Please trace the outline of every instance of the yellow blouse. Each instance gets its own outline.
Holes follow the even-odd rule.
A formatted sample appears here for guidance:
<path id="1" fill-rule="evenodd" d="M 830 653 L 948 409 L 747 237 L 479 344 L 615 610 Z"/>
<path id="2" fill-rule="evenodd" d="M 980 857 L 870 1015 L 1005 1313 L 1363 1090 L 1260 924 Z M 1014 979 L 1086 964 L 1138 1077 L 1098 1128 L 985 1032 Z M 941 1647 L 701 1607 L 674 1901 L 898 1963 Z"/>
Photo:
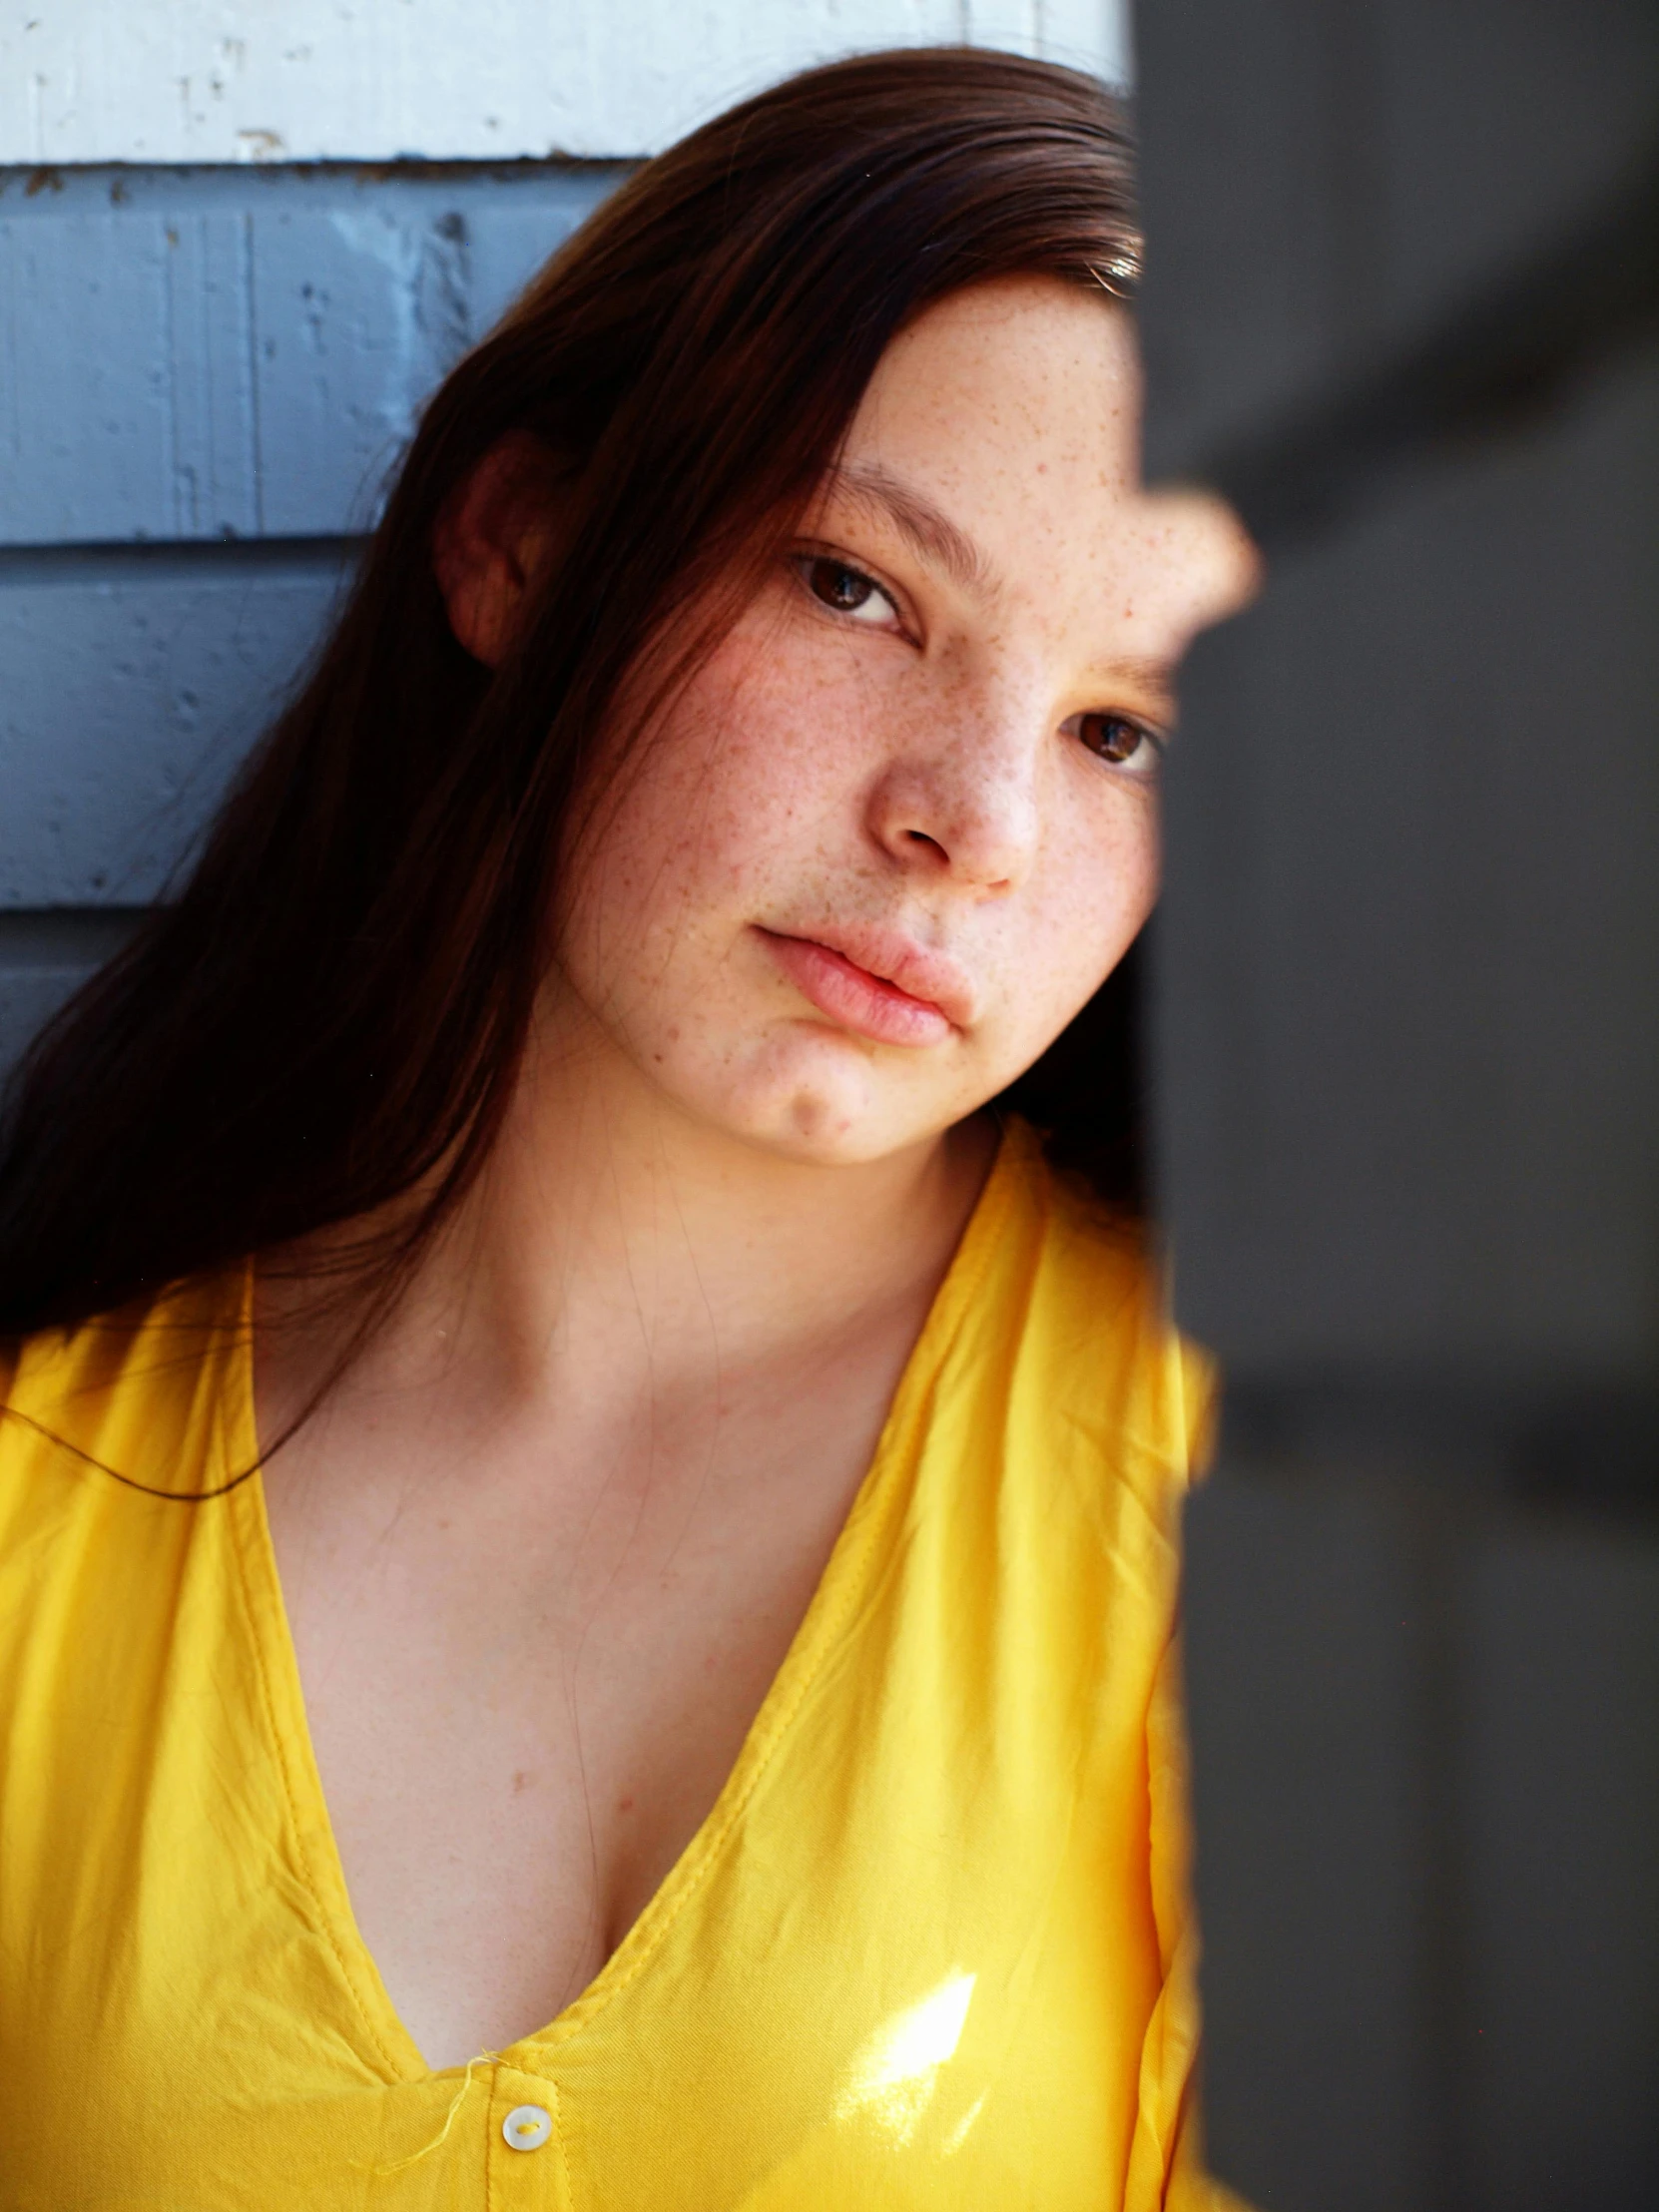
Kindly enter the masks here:
<path id="1" fill-rule="evenodd" d="M 468 2067 L 429 2072 L 389 2001 L 353 1920 L 319 1785 L 258 1478 L 196 1503 L 256 1456 L 245 1290 L 200 1288 L 129 1326 L 95 1325 L 24 1346 L 0 1425 L 0 2206 L 7 2212 L 1118 2212 L 1227 2202 L 1196 2170 L 1187 2108 L 1196 2026 L 1185 1897 L 1187 1839 L 1173 1660 L 1177 1515 L 1205 1385 L 1165 1323 L 1136 1246 L 1044 1167 L 1029 1131 L 1012 1128 L 897 1391 L 879 1446 L 804 1623 L 712 1814 L 595 1982 L 543 2030 Z M 127 1488 L 91 1460 L 173 1494 Z"/>

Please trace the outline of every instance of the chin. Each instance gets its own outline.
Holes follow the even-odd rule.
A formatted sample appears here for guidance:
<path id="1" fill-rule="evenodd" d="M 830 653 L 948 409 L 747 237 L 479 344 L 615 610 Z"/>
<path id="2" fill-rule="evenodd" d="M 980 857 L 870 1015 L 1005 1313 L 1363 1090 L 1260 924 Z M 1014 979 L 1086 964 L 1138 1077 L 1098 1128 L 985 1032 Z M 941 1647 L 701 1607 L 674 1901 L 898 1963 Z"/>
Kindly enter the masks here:
<path id="1" fill-rule="evenodd" d="M 917 1126 L 914 1105 L 906 1112 L 887 1093 L 879 1061 L 837 1039 L 830 1051 L 772 1053 L 739 1085 L 700 1102 L 703 1113 L 733 1135 L 784 1158 L 815 1165 L 860 1164 L 892 1154 L 937 1133 L 952 1117 L 945 1111 Z"/>

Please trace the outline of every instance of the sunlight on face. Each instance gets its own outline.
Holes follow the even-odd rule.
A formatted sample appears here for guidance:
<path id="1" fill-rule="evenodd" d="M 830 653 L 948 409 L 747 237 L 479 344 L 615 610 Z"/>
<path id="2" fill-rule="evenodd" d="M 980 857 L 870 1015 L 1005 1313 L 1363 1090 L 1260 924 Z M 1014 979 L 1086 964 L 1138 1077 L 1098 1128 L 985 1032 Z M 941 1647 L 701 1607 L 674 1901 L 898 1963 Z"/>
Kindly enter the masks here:
<path id="1" fill-rule="evenodd" d="M 921 315 L 884 354 L 801 541 L 645 746 L 579 870 L 560 940 L 560 977 L 614 1052 L 677 1109 L 743 1140 L 816 1162 L 872 1160 L 927 1140 L 983 1104 L 1042 1053 L 1114 966 L 1145 919 L 1156 890 L 1158 762 L 1172 724 L 1171 671 L 1193 633 L 1241 605 L 1255 577 L 1252 550 L 1224 507 L 1195 493 L 1148 495 L 1139 484 L 1137 357 L 1129 318 L 1103 299 L 1048 279 L 1014 279 L 956 294 Z"/>

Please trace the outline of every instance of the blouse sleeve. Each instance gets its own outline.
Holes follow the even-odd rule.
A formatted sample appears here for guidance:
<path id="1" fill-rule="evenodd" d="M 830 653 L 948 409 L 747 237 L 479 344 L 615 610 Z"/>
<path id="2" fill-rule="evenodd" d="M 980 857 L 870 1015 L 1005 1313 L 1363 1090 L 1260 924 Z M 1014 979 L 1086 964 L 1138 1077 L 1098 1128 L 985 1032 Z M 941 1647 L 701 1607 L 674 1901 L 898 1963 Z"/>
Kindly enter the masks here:
<path id="1" fill-rule="evenodd" d="M 1179 1646 L 1172 1641 L 1159 1668 L 1148 1709 L 1147 1742 L 1151 1821 L 1151 1888 L 1164 1979 L 1144 2039 L 1140 2068 L 1138 2112 L 1124 2196 L 1124 2212 L 1250 2212 L 1245 2202 L 1204 2170 L 1197 2082 L 1200 2020 L 1197 1980 L 1197 1931 L 1192 1908 L 1188 1757 L 1182 1704 Z"/>

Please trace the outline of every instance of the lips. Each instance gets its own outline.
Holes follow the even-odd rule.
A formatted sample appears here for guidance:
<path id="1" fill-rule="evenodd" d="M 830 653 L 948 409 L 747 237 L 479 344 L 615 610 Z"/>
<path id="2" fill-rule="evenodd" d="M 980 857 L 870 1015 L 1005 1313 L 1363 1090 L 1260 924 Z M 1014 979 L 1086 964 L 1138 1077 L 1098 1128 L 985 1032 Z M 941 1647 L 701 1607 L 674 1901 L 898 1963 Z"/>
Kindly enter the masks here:
<path id="1" fill-rule="evenodd" d="M 757 927 L 757 932 L 780 968 L 813 1005 L 838 1026 L 878 1042 L 915 1047 L 943 1043 L 972 1018 L 972 991 L 966 975 L 956 962 L 891 932 L 839 927 L 797 934 Z"/>

